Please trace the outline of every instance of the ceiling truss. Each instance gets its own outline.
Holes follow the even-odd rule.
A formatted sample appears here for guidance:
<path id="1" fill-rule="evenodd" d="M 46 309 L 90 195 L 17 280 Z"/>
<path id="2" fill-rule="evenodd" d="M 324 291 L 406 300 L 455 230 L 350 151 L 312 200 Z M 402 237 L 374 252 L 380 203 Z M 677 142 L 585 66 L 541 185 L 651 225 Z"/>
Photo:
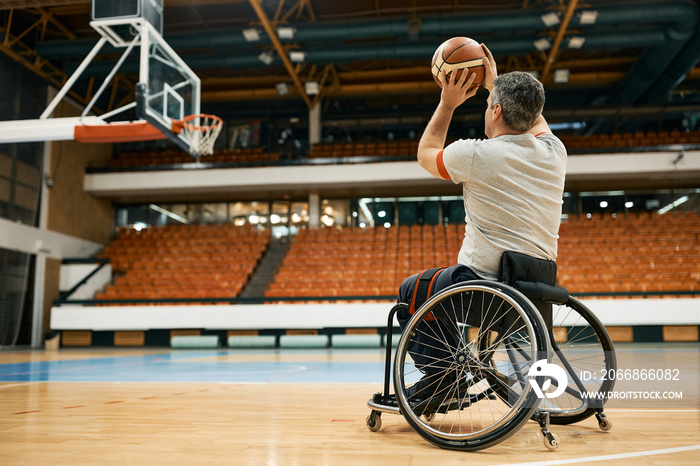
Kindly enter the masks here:
<path id="1" fill-rule="evenodd" d="M 203 74 L 203 102 L 291 99 L 302 100 L 307 108 L 312 109 L 325 98 L 401 94 L 426 94 L 439 92 L 428 70 L 414 64 L 388 60 L 356 63 L 328 64 L 293 63 L 289 57 L 289 51 L 302 45 L 279 40 L 277 27 L 317 22 L 339 14 L 325 10 L 327 5 L 309 0 L 165 0 L 167 6 L 187 8 L 201 31 L 214 30 L 211 20 L 198 8 L 219 5 L 249 7 L 254 14 L 248 18 L 248 25 L 263 27 L 270 43 L 263 45 L 253 44 L 258 50 L 276 54 L 284 66 L 251 73 Z M 622 51 L 605 54 L 575 54 L 563 46 L 566 37 L 579 31 L 571 23 L 577 10 L 588 5 L 578 0 L 522 0 L 522 10 L 545 9 L 559 13 L 561 21 L 555 26 L 541 28 L 539 35 L 550 38 L 552 46 L 546 51 L 510 54 L 499 60 L 499 73 L 520 70 L 537 72 L 548 87 L 603 86 L 622 82 L 639 56 Z M 61 87 L 68 77 L 65 72 L 37 53 L 36 44 L 46 40 L 76 39 L 75 28 L 67 25 L 57 18 L 57 12 L 89 17 L 90 0 L 0 0 L 0 50 L 33 71 L 55 87 Z M 107 111 L 121 105 L 134 88 L 135 75 L 118 74 L 112 85 Z M 357 17 L 385 20 L 396 15 L 396 8 L 387 11 L 382 0 L 367 0 Z M 408 22 L 414 21 L 420 26 L 420 13 L 425 6 L 418 7 L 416 0 L 406 3 L 403 14 Z M 472 6 L 468 0 L 452 0 L 442 7 L 444 11 L 463 12 Z M 92 97 L 95 85 L 92 80 L 80 94 L 70 93 L 78 101 L 86 104 Z M 568 83 L 555 83 L 552 76 L 557 69 L 569 69 Z M 276 87 L 280 82 L 289 85 L 289 92 L 282 96 Z M 317 93 L 308 93 L 306 86 L 310 82 L 319 84 Z M 696 68 L 687 74 L 688 79 L 699 79 L 700 71 Z M 16 15 L 22 15 L 24 25 L 19 27 Z"/>

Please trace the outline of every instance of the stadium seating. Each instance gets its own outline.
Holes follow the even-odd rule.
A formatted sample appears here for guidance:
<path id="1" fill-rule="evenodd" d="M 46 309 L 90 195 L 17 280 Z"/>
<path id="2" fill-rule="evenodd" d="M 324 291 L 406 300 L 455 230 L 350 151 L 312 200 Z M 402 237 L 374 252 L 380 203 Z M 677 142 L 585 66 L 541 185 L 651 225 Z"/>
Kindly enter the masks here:
<path id="1" fill-rule="evenodd" d="M 168 149 L 160 151 L 131 151 L 119 153 L 111 162 L 111 168 L 129 168 L 181 164 L 194 163 L 195 159 L 188 154 L 182 151 Z M 255 165 L 259 165 L 273 163 L 277 163 L 280 157 L 280 153 L 270 153 L 264 152 L 262 148 L 243 148 L 245 149 L 221 150 L 217 150 L 211 155 L 200 158 L 200 162 L 205 163 L 225 164 L 228 163 L 242 163 Z"/>
<path id="2" fill-rule="evenodd" d="M 683 132 L 677 131 L 649 131 L 645 132 L 602 134 L 580 135 L 559 135 L 560 138 L 567 148 L 569 152 L 582 153 L 613 152 L 624 152 L 632 149 L 636 151 L 660 148 L 670 145 L 700 145 L 700 131 Z"/>
<path id="3" fill-rule="evenodd" d="M 559 135 L 571 154 L 587 154 L 634 151 L 655 149 L 664 150 L 664 146 L 675 145 L 700 146 L 700 131 L 681 132 L 675 131 L 654 131 L 627 133 L 581 135 Z M 381 157 L 390 162 L 392 158 L 403 160 L 416 155 L 418 143 L 417 139 L 384 141 L 335 142 L 331 143 L 325 142 L 311 146 L 305 158 L 312 159 L 344 159 L 349 162 L 354 157 Z M 127 151 L 118 153 L 111 163 L 111 168 L 120 169 L 192 163 L 196 160 L 184 152 L 169 149 L 157 151 Z M 234 164 L 259 165 L 279 164 L 281 160 L 280 153 L 266 153 L 262 147 L 229 150 L 216 150 L 212 155 L 200 158 L 201 163 L 217 164 L 236 163 Z"/>
<path id="4" fill-rule="evenodd" d="M 418 140 L 402 140 L 400 141 L 353 142 L 339 143 L 322 143 L 312 146 L 307 157 L 311 158 L 338 158 L 361 157 L 409 157 L 414 156 L 417 152 Z"/>
<path id="5" fill-rule="evenodd" d="M 560 230 L 558 268 L 560 284 L 578 293 L 606 292 L 620 293 L 631 292 L 667 292 L 672 295 L 674 291 L 700 291 L 700 218 L 697 212 L 684 212 L 675 214 L 637 214 L 610 216 L 574 217 L 562 223 Z"/>
<path id="6" fill-rule="evenodd" d="M 700 292 L 700 217 L 696 211 L 662 215 L 643 213 L 570 217 L 561 224 L 559 244 L 558 281 L 573 293 L 623 294 L 627 297 L 651 292 L 675 297 L 681 292 Z M 464 233 L 464 225 L 426 226 L 415 225 L 386 228 L 349 229 L 329 228 L 299 231 L 274 279 L 265 294 L 267 298 L 307 298 L 315 300 L 331 297 L 371 300 L 396 296 L 399 286 L 405 278 L 426 268 L 451 265 L 455 263 Z M 269 234 L 247 227 L 217 226 L 169 226 L 141 231 L 122 229 L 113 244 L 102 255 L 109 258 L 117 275 L 115 283 L 96 298 L 115 300 L 181 298 L 234 298 L 241 292 L 259 261 L 270 240 Z"/>
<path id="7" fill-rule="evenodd" d="M 194 298 L 234 298 L 241 292 L 258 263 L 270 240 L 269 231 L 261 232 L 249 227 L 235 227 L 231 225 L 169 226 L 153 227 L 139 231 L 121 228 L 112 246 L 107 247 L 102 257 L 109 258 L 115 275 L 115 283 L 95 297 L 99 300 L 108 300 Z"/>
<path id="8" fill-rule="evenodd" d="M 266 293 L 266 297 L 377 296 L 394 296 L 404 278 L 423 269 L 451 263 L 458 253 L 464 230 L 464 226 L 448 225 L 444 226 L 405 226 L 393 228 L 356 229 L 342 230 L 335 229 L 303 230 L 296 237 L 274 281 Z"/>
<path id="9" fill-rule="evenodd" d="M 700 291 L 700 219 L 695 212 L 668 215 L 640 214 L 572 218 L 562 223 L 559 244 L 559 283 L 574 293 L 609 293 L 654 292 Z M 395 295 L 403 279 L 426 268 L 455 264 L 464 231 L 464 226 L 449 225 L 367 229 L 302 231 L 295 240 L 274 282 L 266 293 L 267 297 L 295 297 Z"/>

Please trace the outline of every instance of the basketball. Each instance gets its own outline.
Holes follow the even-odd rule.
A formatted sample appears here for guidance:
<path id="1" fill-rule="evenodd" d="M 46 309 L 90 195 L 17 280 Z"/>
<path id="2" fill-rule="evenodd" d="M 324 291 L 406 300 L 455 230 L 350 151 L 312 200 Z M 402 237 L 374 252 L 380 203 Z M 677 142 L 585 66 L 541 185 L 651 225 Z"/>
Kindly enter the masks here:
<path id="1" fill-rule="evenodd" d="M 470 88 L 477 87 L 483 82 L 485 73 L 484 62 L 485 53 L 478 42 L 468 37 L 454 37 L 442 43 L 436 50 L 432 60 L 431 67 L 432 74 L 437 84 L 442 88 L 441 73 L 444 69 L 448 82 L 451 78 L 452 72 L 456 71 L 456 79 L 460 78 L 463 70 L 467 69 L 477 75 Z"/>

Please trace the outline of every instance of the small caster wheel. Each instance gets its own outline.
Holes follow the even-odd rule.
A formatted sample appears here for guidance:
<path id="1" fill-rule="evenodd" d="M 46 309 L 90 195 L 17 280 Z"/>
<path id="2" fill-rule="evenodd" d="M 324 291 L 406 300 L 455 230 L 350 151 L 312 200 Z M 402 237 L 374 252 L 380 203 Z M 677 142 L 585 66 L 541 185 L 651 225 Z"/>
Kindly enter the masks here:
<path id="1" fill-rule="evenodd" d="M 550 432 L 544 438 L 544 445 L 547 449 L 551 450 L 555 450 L 559 445 L 559 436 Z"/>
<path id="2" fill-rule="evenodd" d="M 436 414 L 434 413 L 426 413 L 425 412 L 424 417 L 427 422 L 430 422 L 435 418 Z"/>
<path id="3" fill-rule="evenodd" d="M 370 431 L 375 432 L 379 431 L 381 427 L 382 423 L 380 414 L 374 411 L 367 417 L 366 422 L 368 427 Z"/>
<path id="4" fill-rule="evenodd" d="M 612 426 L 612 421 L 606 417 L 604 413 L 601 412 L 596 414 L 596 419 L 598 420 L 598 424 L 599 428 L 603 431 L 607 431 L 611 430 Z"/>

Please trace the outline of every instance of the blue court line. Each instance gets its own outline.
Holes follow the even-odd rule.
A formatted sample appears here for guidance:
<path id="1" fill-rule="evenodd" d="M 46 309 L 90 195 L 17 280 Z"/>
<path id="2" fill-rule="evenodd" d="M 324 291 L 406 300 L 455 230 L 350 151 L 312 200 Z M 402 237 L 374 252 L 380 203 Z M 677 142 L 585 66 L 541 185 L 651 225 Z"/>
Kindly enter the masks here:
<path id="1" fill-rule="evenodd" d="M 384 376 L 384 364 L 380 362 L 306 362 L 276 362 L 272 361 L 252 362 L 224 361 L 219 360 L 205 361 L 199 360 L 231 353 L 218 351 L 196 351 L 198 352 L 167 353 L 138 356 L 111 357 L 86 359 L 0 364 L 0 382 L 204 382 L 243 383 L 316 383 L 330 382 L 381 383 Z"/>

